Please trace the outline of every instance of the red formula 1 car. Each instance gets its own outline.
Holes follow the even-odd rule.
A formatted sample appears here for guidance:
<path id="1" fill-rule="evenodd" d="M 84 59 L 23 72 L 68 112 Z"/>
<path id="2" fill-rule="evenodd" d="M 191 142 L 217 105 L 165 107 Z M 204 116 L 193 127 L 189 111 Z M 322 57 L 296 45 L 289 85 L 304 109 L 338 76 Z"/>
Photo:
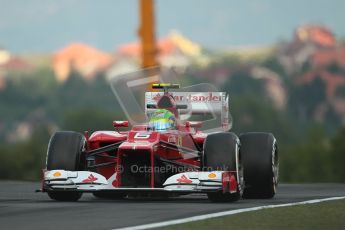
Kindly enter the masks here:
<path id="1" fill-rule="evenodd" d="M 206 193 L 211 201 L 220 202 L 236 201 L 242 197 L 247 198 L 272 198 L 275 194 L 278 181 L 278 160 L 276 139 L 269 133 L 246 133 L 239 136 L 227 131 L 229 127 L 228 119 L 228 95 L 223 92 L 168 92 L 172 88 L 178 88 L 177 84 L 154 84 L 153 88 L 165 90 L 162 92 L 146 92 L 145 97 L 145 108 L 149 120 L 146 124 L 135 125 L 128 131 L 118 131 L 122 127 L 128 127 L 128 121 L 114 121 L 113 125 L 116 131 L 96 131 L 89 136 L 87 131 L 84 135 L 74 132 L 56 132 L 51 138 L 48 146 L 46 167 L 42 184 L 42 192 L 47 192 L 52 199 L 60 201 L 77 201 L 84 192 L 92 192 L 95 196 L 102 197 L 122 198 L 133 195 L 151 195 L 155 193 L 173 195 L 196 193 Z M 182 114 L 220 114 L 221 127 L 225 130 L 206 134 L 200 130 L 202 122 L 183 121 Z"/>

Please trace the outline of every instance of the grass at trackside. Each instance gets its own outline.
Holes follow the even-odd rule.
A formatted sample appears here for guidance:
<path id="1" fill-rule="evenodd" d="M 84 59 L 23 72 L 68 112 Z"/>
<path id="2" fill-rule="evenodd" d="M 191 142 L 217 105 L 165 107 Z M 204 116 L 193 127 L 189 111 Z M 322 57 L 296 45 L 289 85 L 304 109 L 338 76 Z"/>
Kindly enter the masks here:
<path id="1" fill-rule="evenodd" d="M 192 229 L 203 230 L 230 229 L 276 229 L 282 230 L 285 229 L 291 230 L 292 229 L 324 229 L 328 230 L 333 229 L 345 229 L 345 200 L 338 201 L 332 201 L 314 204 L 302 205 L 261 210 L 249 212 L 228 216 L 193 222 L 166 227 L 160 229 L 169 230 Z"/>

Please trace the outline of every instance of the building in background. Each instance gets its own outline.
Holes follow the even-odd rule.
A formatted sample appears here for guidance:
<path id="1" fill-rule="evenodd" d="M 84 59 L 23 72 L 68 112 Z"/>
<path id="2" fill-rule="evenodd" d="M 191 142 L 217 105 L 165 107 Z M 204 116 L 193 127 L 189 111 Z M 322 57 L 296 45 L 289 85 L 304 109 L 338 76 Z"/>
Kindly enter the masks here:
<path id="1" fill-rule="evenodd" d="M 58 81 L 62 82 L 66 80 L 72 71 L 72 70 L 76 71 L 87 80 L 93 79 L 97 74 L 97 73 L 102 72 L 109 67 L 109 66 L 113 61 L 113 57 L 109 54 L 96 49 L 96 48 L 80 43 L 73 43 L 59 50 L 53 55 L 53 68 Z"/>
<path id="2" fill-rule="evenodd" d="M 17 72 L 25 72 L 29 71 L 33 69 L 32 67 L 28 62 L 21 58 L 17 56 L 11 54 L 10 51 L 6 50 L 7 49 L 0 48 L 0 90 L 1 90 L 5 89 L 6 85 L 6 77 L 10 71 Z"/>

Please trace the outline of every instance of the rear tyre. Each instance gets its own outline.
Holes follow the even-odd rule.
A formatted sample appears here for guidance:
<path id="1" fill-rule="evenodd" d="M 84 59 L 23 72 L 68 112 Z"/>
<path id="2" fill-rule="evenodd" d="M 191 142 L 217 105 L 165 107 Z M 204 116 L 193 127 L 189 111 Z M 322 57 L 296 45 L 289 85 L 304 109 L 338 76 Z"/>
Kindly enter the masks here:
<path id="1" fill-rule="evenodd" d="M 79 133 L 67 131 L 63 131 L 57 132 L 51 137 L 48 147 L 47 156 L 47 162 L 46 164 L 47 170 L 56 170 L 58 169 L 70 171 L 78 171 L 80 167 L 80 160 L 81 154 L 85 145 L 85 139 L 83 135 Z M 52 199 L 59 201 L 76 201 L 80 199 L 82 195 L 82 192 L 62 191 L 48 191 L 48 196 Z"/>
<path id="2" fill-rule="evenodd" d="M 241 135 L 240 136 L 241 147 L 240 149 L 244 171 L 244 179 L 245 183 L 243 197 L 246 198 L 266 198 L 266 199 L 274 197 L 278 183 L 278 176 L 279 166 L 277 146 L 276 140 L 272 133 L 246 133 Z"/>
<path id="3" fill-rule="evenodd" d="M 241 198 L 242 188 L 241 184 L 242 180 L 242 175 L 239 151 L 239 140 L 237 136 L 233 133 L 217 133 L 208 135 L 204 143 L 203 160 L 202 158 L 203 171 L 211 171 L 215 170 L 222 171 L 234 171 L 239 174 L 238 176 L 240 179 L 237 192 L 232 194 L 228 193 L 223 194 L 222 191 L 210 193 L 207 194 L 209 199 L 213 202 L 229 202 L 236 201 Z"/>

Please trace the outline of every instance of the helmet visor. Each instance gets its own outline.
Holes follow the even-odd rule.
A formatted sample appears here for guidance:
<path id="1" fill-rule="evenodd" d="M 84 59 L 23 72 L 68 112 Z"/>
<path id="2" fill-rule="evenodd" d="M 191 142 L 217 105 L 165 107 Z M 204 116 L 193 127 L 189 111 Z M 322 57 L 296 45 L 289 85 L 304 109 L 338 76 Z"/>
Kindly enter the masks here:
<path id="1" fill-rule="evenodd" d="M 168 121 L 164 119 L 158 119 L 160 120 L 150 121 L 149 123 L 149 127 L 153 129 L 158 131 L 162 131 L 167 130 L 172 128 L 172 126 L 171 122 Z"/>

